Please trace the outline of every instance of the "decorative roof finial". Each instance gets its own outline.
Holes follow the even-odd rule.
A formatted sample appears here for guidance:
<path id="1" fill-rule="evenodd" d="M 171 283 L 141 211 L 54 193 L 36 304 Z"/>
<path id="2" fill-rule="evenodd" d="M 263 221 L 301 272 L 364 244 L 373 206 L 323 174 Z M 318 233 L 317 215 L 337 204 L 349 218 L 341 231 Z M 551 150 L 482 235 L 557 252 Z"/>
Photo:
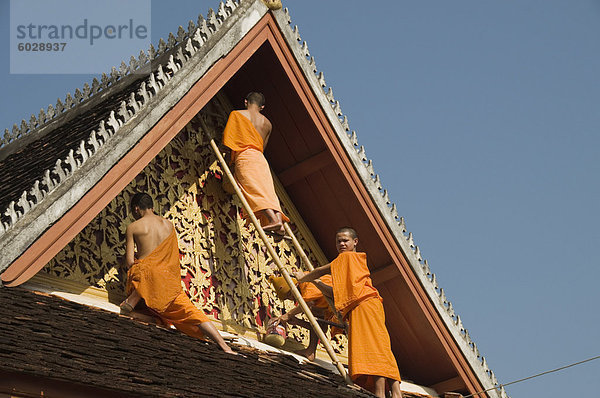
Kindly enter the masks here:
<path id="1" fill-rule="evenodd" d="M 281 0 L 262 0 L 265 5 L 271 10 L 278 10 L 282 8 L 282 4 Z"/>

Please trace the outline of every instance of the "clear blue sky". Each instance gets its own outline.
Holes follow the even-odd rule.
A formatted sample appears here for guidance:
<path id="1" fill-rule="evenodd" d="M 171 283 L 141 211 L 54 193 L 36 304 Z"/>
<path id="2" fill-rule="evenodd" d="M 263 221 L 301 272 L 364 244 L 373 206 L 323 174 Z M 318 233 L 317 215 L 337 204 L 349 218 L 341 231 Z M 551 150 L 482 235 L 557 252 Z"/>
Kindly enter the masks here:
<path id="1" fill-rule="evenodd" d="M 393 1 L 383 2 L 283 0 L 311 52 L 360 140 L 421 250 L 472 337 L 502 383 L 600 354 L 600 296 L 599 213 L 600 193 L 600 0 L 444 1 Z M 8 68 L 8 0 L 0 0 L 2 43 L 0 85 L 4 90 L 0 115 L 0 128 L 9 127 L 92 80 L 89 75 L 10 75 Z M 513 398 L 555 398 L 596 395 L 600 360 L 506 388 Z M 214 1 L 181 1 L 152 1 L 152 43 L 218 4 Z"/>

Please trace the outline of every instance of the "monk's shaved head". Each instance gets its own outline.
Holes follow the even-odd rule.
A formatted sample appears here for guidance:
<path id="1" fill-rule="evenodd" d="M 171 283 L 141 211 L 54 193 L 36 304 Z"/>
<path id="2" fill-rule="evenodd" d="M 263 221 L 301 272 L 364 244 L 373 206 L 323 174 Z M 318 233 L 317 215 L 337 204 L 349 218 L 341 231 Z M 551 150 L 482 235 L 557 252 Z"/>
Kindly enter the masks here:
<path id="1" fill-rule="evenodd" d="M 259 92 L 250 92 L 246 97 L 248 104 L 254 104 L 258 106 L 259 107 L 261 107 L 265 105 L 265 98 L 263 94 Z"/>
<path id="2" fill-rule="evenodd" d="M 153 209 L 153 201 L 151 197 L 151 196 L 146 193 L 137 193 L 132 196 L 130 203 L 130 207 L 132 210 L 137 206 L 141 210 Z"/>
<path id="3" fill-rule="evenodd" d="M 353 228 L 349 227 L 343 227 L 339 229 L 338 229 L 336 233 L 336 235 L 342 233 L 348 233 L 352 238 L 353 239 L 358 239 L 358 237 L 357 233 Z"/>

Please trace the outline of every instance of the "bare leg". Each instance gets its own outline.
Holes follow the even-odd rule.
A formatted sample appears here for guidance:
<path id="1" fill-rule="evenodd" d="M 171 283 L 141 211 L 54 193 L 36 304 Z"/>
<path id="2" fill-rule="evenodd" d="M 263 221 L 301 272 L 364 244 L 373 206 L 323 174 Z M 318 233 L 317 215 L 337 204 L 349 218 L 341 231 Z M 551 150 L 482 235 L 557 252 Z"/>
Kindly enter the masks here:
<path id="1" fill-rule="evenodd" d="M 377 397 L 382 398 L 386 398 L 385 390 L 386 378 L 381 376 L 374 376 L 375 382 L 375 389 L 374 393 Z"/>
<path id="2" fill-rule="evenodd" d="M 400 382 L 396 380 L 389 380 L 392 382 L 391 387 L 392 394 L 392 398 L 403 398 L 403 395 L 400 386 Z"/>
<path id="3" fill-rule="evenodd" d="M 292 323 L 299 326 L 307 329 L 310 331 L 310 335 L 309 344 L 307 348 L 303 350 L 296 351 L 295 353 L 302 356 L 306 357 L 309 361 L 314 361 L 316 349 L 318 344 L 319 340 L 318 336 L 310 324 L 310 323 L 305 321 L 301 319 L 296 318 Z M 324 331 L 327 325 L 319 323 L 319 324 Z"/>
<path id="4" fill-rule="evenodd" d="M 317 335 L 312 328 L 309 327 L 310 333 L 310 337 L 309 344 L 307 348 L 303 350 L 296 351 L 296 354 L 301 355 L 305 357 L 310 361 L 314 361 L 315 357 L 315 354 L 318 343 L 319 340 Z"/>
<path id="5" fill-rule="evenodd" d="M 200 330 L 212 340 L 225 352 L 231 354 L 236 354 L 226 343 L 212 322 L 208 321 L 197 325 Z"/>

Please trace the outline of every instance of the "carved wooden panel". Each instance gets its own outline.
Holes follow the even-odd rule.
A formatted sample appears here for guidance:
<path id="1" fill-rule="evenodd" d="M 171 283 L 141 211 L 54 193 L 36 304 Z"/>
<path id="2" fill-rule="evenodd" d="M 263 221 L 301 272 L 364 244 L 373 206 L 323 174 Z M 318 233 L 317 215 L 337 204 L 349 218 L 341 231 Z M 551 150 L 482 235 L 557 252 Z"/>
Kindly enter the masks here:
<path id="1" fill-rule="evenodd" d="M 133 193 L 140 191 L 149 193 L 155 201 L 155 211 L 173 222 L 178 235 L 180 250 L 182 284 L 195 305 L 222 322 L 226 326 L 239 331 L 246 329 L 264 330 L 264 324 L 269 316 L 276 316 L 295 305 L 289 301 L 282 303 L 276 296 L 268 280 L 277 268 L 268 255 L 261 239 L 252 226 L 240 217 L 241 202 L 223 189 L 223 173 L 208 143 L 208 138 L 200 126 L 205 126 L 219 141 L 229 112 L 226 99 L 221 97 L 210 102 L 145 168 L 105 209 L 44 268 L 44 272 L 55 276 L 106 289 L 115 302 L 123 297 L 126 278 L 126 271 L 123 260 L 125 252 L 125 228 L 133 219 L 128 213 L 128 204 Z M 300 258 L 291 244 L 283 241 L 275 245 L 277 252 L 290 271 L 300 268 Z M 306 342 L 308 335 L 305 329 L 294 328 L 288 333 L 297 340 Z M 302 235 L 298 233 L 298 238 L 314 265 L 319 264 Z M 346 339 L 337 337 L 333 342 L 334 347 L 341 352 L 346 350 Z M 293 205 L 283 200 L 282 206 L 285 213 Z"/>

